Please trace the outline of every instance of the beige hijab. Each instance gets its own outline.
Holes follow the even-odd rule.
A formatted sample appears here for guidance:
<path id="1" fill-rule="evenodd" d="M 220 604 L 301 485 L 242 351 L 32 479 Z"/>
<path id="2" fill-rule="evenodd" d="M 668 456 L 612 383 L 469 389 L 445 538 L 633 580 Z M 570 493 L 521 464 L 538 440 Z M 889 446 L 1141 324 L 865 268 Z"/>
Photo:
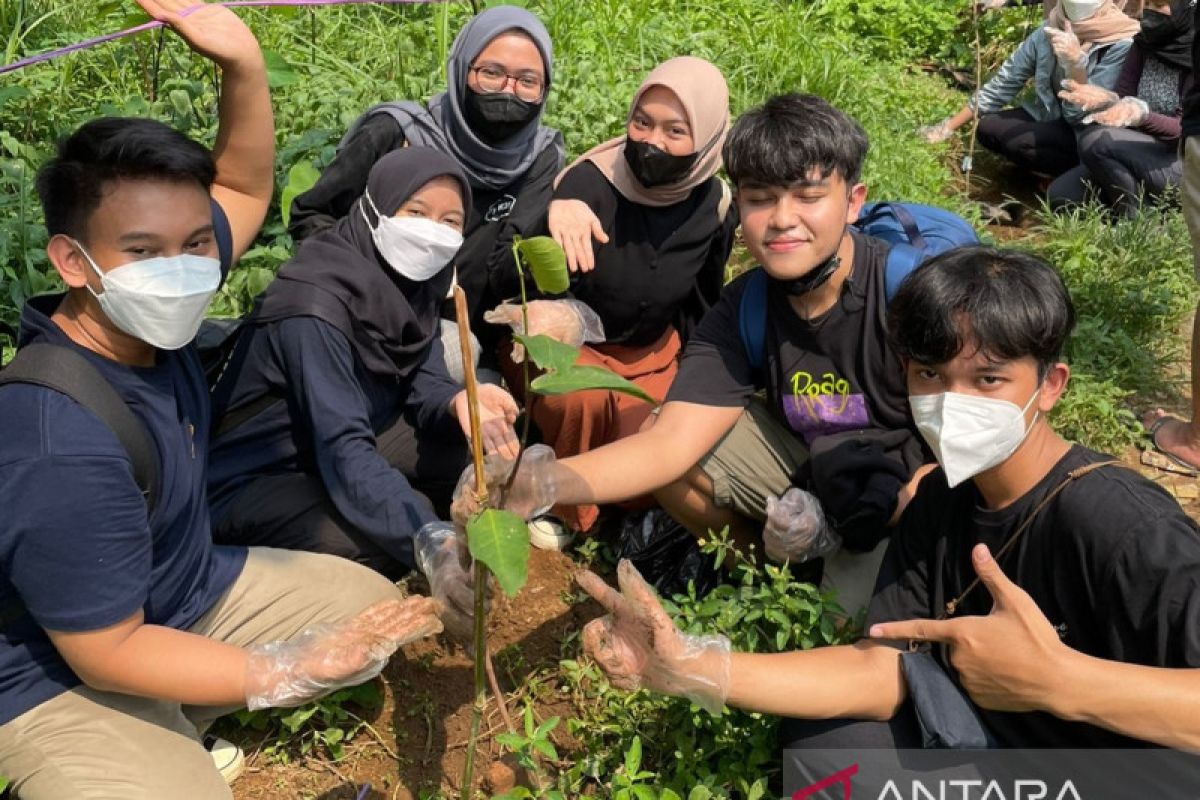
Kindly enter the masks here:
<path id="1" fill-rule="evenodd" d="M 1071 29 L 1082 44 L 1104 45 L 1131 38 L 1140 31 L 1140 23 L 1126 14 L 1119 6 L 1117 0 L 1107 0 L 1092 17 L 1082 21 L 1070 22 Z M 1063 10 L 1056 5 L 1047 15 L 1047 25 L 1065 31 L 1065 25 L 1068 21 Z M 1128 6 L 1129 2 L 1124 2 L 1120 5 Z"/>
<path id="2" fill-rule="evenodd" d="M 639 102 L 648 89 L 655 86 L 664 86 L 676 95 L 684 109 L 699 156 L 687 174 L 678 182 L 646 189 L 633 175 L 622 152 L 627 136 L 617 137 L 592 148 L 559 174 L 556 185 L 566 171 L 583 161 L 591 161 L 612 184 L 622 196 L 634 203 L 656 207 L 669 206 L 686 199 L 693 189 L 712 178 L 722 166 L 721 151 L 730 123 L 727 83 L 718 68 L 706 60 L 689 56 L 671 58 L 657 67 L 645 79 L 634 96 L 626 122 L 627 126 Z"/>
<path id="3" fill-rule="evenodd" d="M 1114 5 L 1130 17 L 1140 17 L 1144 4 L 1144 0 L 1115 0 Z M 1044 15 L 1048 18 L 1050 14 L 1057 6 L 1057 0 L 1045 0 L 1044 5 Z"/>

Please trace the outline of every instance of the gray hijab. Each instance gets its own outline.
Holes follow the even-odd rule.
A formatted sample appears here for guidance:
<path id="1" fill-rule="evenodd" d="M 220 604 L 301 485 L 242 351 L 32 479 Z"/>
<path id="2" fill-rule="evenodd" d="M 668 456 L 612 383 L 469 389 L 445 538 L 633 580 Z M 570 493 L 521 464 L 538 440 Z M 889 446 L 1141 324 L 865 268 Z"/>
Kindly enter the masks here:
<path id="1" fill-rule="evenodd" d="M 453 157 L 467 175 L 474 188 L 503 189 L 522 177 L 546 148 L 552 146 L 558 148 L 560 163 L 564 152 L 561 135 L 555 130 L 540 125 L 541 112 L 519 132 L 499 146 L 490 145 L 478 138 L 467 123 L 463 109 L 467 85 L 468 70 L 476 57 L 497 36 L 511 30 L 523 32 L 531 38 L 541 54 L 545 68 L 547 93 L 552 83 L 553 50 L 549 34 L 540 20 L 527 10 L 508 5 L 489 8 L 471 19 L 454 40 L 447 63 L 448 90 L 433 97 L 426 106 L 410 101 L 385 102 L 369 109 L 352 125 L 341 141 L 343 146 L 367 119 L 378 114 L 388 114 L 398 122 L 409 145 L 433 147 Z"/>

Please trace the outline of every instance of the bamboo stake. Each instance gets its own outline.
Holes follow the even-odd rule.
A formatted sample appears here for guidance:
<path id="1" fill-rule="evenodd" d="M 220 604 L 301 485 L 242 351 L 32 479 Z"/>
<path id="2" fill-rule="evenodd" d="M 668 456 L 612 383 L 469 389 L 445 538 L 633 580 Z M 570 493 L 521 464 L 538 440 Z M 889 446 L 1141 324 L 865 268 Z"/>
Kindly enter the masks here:
<path id="1" fill-rule="evenodd" d="M 475 751 L 484 708 L 486 704 L 485 642 L 486 590 L 488 582 L 486 566 L 476 560 L 474 580 L 474 674 L 475 699 L 470 728 L 470 737 L 465 761 L 461 795 L 462 800 L 469 800 L 472 794 Z M 456 285 L 453 291 L 467 398 L 471 438 L 471 446 L 475 477 L 475 493 L 480 507 L 484 507 L 488 499 L 478 400 L 478 390 L 470 341 L 469 319 L 466 296 L 461 287 Z"/>

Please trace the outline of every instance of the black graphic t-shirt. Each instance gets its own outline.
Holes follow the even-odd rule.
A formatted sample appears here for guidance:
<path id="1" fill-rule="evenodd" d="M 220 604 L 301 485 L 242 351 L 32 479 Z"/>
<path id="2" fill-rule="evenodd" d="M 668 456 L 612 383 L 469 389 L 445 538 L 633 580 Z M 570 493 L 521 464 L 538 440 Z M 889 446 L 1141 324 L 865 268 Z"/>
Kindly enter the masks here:
<path id="1" fill-rule="evenodd" d="M 811 459 L 805 474 L 797 479 L 818 495 L 833 518 L 845 524 L 873 502 L 884 503 L 871 517 L 889 516 L 897 492 L 916 468 L 928 460 L 923 443 L 911 427 L 902 363 L 886 336 L 886 260 L 889 244 L 851 231 L 855 244 L 852 270 L 834 307 L 814 321 L 801 318 L 794 310 L 784 289 L 772 280 L 768 284 L 762 369 L 757 369 L 750 360 L 740 329 L 741 304 L 750 273 L 729 284 L 688 343 L 677 378 L 667 399 L 705 405 L 745 407 L 756 393 L 764 391 L 773 415 L 808 446 Z M 846 539 L 851 548 L 872 546 L 879 538 L 855 542 L 853 533 Z"/>

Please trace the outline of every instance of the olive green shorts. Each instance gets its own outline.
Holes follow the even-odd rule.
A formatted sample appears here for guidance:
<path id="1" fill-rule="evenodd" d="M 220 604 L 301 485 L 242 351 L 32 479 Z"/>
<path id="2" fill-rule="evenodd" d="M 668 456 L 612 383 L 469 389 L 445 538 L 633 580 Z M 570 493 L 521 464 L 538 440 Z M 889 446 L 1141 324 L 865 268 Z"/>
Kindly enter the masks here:
<path id="1" fill-rule="evenodd" d="M 766 498 L 772 495 L 778 498 L 794 484 L 801 468 L 808 459 L 808 450 L 800 437 L 774 418 L 763 401 L 754 398 L 736 424 L 714 448 L 700 460 L 699 466 L 712 482 L 714 487 L 713 501 L 716 506 L 730 509 L 743 516 L 760 521 L 766 518 Z"/>

